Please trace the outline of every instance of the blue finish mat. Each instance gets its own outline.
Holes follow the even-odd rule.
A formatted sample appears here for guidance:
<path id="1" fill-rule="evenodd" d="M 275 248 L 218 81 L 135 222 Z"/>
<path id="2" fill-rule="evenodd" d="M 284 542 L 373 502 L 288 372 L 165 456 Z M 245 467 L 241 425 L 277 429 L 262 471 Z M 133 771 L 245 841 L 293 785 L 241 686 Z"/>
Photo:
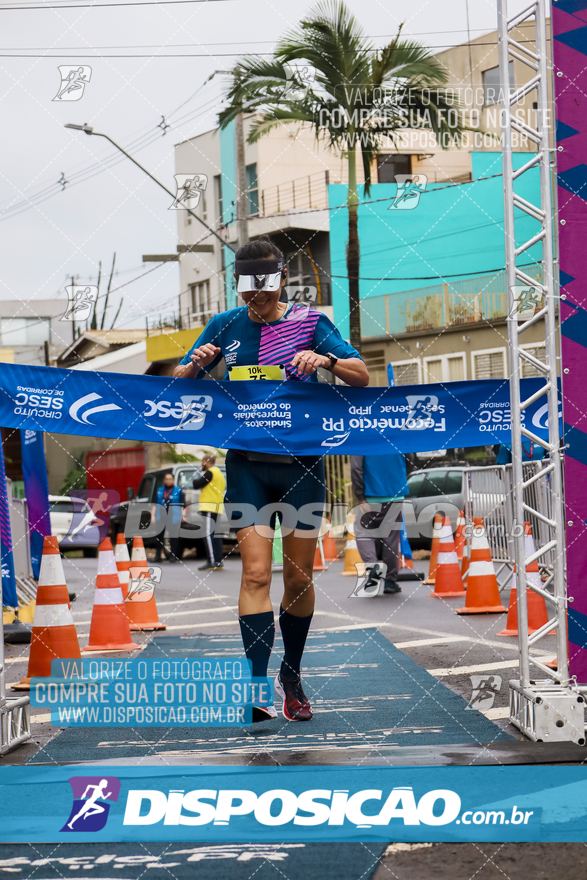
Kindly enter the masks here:
<path id="1" fill-rule="evenodd" d="M 448 744 L 479 744 L 512 738 L 476 710 L 466 710 L 467 703 L 393 645 L 375 629 L 310 633 L 304 657 L 303 683 L 315 713 L 313 720 L 307 723 L 290 723 L 282 717 L 245 728 L 85 728 L 64 730 L 33 757 L 30 763 L 108 760 L 129 758 L 180 755 L 186 759 L 200 755 L 252 756 L 260 752 L 301 751 L 312 754 L 314 762 L 323 750 L 368 748 L 375 759 L 379 746 L 440 746 Z M 157 636 L 144 650 L 142 657 L 177 659 L 198 656 L 242 656 L 243 650 L 240 635 Z M 277 673 L 282 657 L 282 640 L 277 636 L 269 674 Z"/>
<path id="2" fill-rule="evenodd" d="M 267 880 L 304 880 L 317 876 L 324 880 L 369 880 L 377 866 L 385 847 L 378 844 L 341 843 L 331 844 L 204 844 L 124 843 L 90 844 L 77 844 L 0 845 L 0 871 L 7 870 L 12 873 L 4 875 L 26 880 L 61 880 L 82 867 L 85 877 L 98 879 L 135 880 L 147 877 L 151 880 L 189 880 L 196 877 L 200 880 Z"/>

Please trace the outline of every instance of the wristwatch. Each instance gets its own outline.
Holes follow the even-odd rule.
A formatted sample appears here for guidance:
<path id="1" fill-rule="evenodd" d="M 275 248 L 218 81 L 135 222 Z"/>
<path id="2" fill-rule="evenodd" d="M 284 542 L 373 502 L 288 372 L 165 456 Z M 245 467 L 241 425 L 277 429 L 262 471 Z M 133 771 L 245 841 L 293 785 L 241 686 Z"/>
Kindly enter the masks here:
<path id="1" fill-rule="evenodd" d="M 332 353 L 328 352 L 325 356 L 329 358 L 330 358 L 330 366 L 325 369 L 332 371 L 333 369 L 336 365 L 339 359 L 334 355 Z"/>

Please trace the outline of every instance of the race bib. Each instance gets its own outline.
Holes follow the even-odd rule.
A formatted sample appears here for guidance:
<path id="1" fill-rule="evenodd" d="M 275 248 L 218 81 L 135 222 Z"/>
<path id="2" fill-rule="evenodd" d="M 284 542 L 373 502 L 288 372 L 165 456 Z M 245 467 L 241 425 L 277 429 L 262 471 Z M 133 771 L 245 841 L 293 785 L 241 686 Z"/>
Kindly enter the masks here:
<path id="1" fill-rule="evenodd" d="M 282 381 L 286 379 L 285 368 L 280 365 L 253 365 L 249 366 L 243 366 L 229 367 L 229 379 L 235 381 L 259 380 Z"/>

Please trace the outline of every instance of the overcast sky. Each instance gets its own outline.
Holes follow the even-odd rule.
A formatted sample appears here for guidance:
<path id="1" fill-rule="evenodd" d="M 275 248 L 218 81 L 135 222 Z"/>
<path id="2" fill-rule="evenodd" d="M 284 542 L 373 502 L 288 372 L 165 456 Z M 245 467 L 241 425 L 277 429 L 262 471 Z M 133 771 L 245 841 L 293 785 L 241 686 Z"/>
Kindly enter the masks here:
<path id="1" fill-rule="evenodd" d="M 278 0 L 228 0 L 150 5 L 124 3 L 112 9 L 114 0 L 94 0 L 94 4 L 109 3 L 109 7 L 91 8 L 86 0 L 43 0 L 48 8 L 26 8 L 39 0 L 0 3 L 0 67 L 2 71 L 0 107 L 3 135 L 0 146 L 0 195 L 2 256 L 0 298 L 27 300 L 65 297 L 64 280 L 74 273 L 85 283 L 95 279 L 99 259 L 108 266 L 116 250 L 118 270 L 115 286 L 124 284 L 154 266 L 140 262 L 142 253 L 174 253 L 176 244 L 176 212 L 168 210 L 170 198 L 126 159 L 105 169 L 101 163 L 115 159 L 115 151 L 106 141 L 64 129 L 64 122 L 88 123 L 111 136 L 173 190 L 173 145 L 215 126 L 222 78 L 203 84 L 212 71 L 231 67 L 240 55 L 271 51 L 276 40 L 313 4 Z M 389 41 L 403 20 L 405 34 L 439 49 L 467 41 L 466 0 L 349 0 L 349 6 L 377 46 Z M 124 288 L 124 308 L 117 327 L 143 327 L 146 316 L 169 310 L 180 289 L 177 264 L 168 264 Z M 57 65 L 79 63 L 92 66 L 91 80 L 80 102 L 54 103 L 60 81 Z M 474 37 L 496 28 L 496 0 L 469 0 L 470 34 Z M 93 166 L 101 173 L 74 186 L 75 174 Z M 164 137 L 157 127 L 163 114 L 172 125 Z M 63 173 L 70 182 L 62 192 L 53 186 Z M 512 13 L 524 7 L 524 0 L 509 1 Z M 63 5 L 80 5 L 87 8 L 62 9 Z M 145 57 L 108 57 L 126 54 Z M 51 196 L 40 202 L 40 192 Z"/>

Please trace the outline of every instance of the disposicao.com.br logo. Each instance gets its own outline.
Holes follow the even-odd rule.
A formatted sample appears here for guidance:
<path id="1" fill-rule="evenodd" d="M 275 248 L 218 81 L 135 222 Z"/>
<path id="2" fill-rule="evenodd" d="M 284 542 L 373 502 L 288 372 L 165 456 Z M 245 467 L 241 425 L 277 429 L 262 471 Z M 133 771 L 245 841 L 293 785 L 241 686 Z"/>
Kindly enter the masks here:
<path id="1" fill-rule="evenodd" d="M 348 790 L 311 789 L 296 793 L 287 789 L 273 789 L 259 793 L 244 789 L 224 789 L 169 790 L 167 794 L 158 790 L 131 790 L 128 794 L 123 822 L 124 826 L 167 825 L 202 826 L 206 825 L 225 826 L 240 824 L 240 816 L 263 826 L 283 826 L 291 822 L 296 826 L 342 826 L 349 823 L 357 828 L 370 828 L 389 825 L 394 819 L 406 826 L 440 826 L 452 823 L 468 825 L 493 824 L 527 825 L 534 811 L 523 812 L 515 807 L 502 810 L 467 810 L 461 814 L 461 798 L 455 791 L 444 789 L 429 790 L 417 798 L 411 786 L 393 787 L 388 794 L 379 789 L 364 789 L 352 793 Z"/>
<path id="2" fill-rule="evenodd" d="M 97 832 L 104 828 L 108 819 L 111 802 L 117 802 L 119 797 L 121 784 L 119 778 L 98 776 L 94 777 L 82 776 L 78 777 L 72 777 L 68 780 L 72 790 L 74 800 L 69 817 L 61 831 L 66 832 Z"/>

